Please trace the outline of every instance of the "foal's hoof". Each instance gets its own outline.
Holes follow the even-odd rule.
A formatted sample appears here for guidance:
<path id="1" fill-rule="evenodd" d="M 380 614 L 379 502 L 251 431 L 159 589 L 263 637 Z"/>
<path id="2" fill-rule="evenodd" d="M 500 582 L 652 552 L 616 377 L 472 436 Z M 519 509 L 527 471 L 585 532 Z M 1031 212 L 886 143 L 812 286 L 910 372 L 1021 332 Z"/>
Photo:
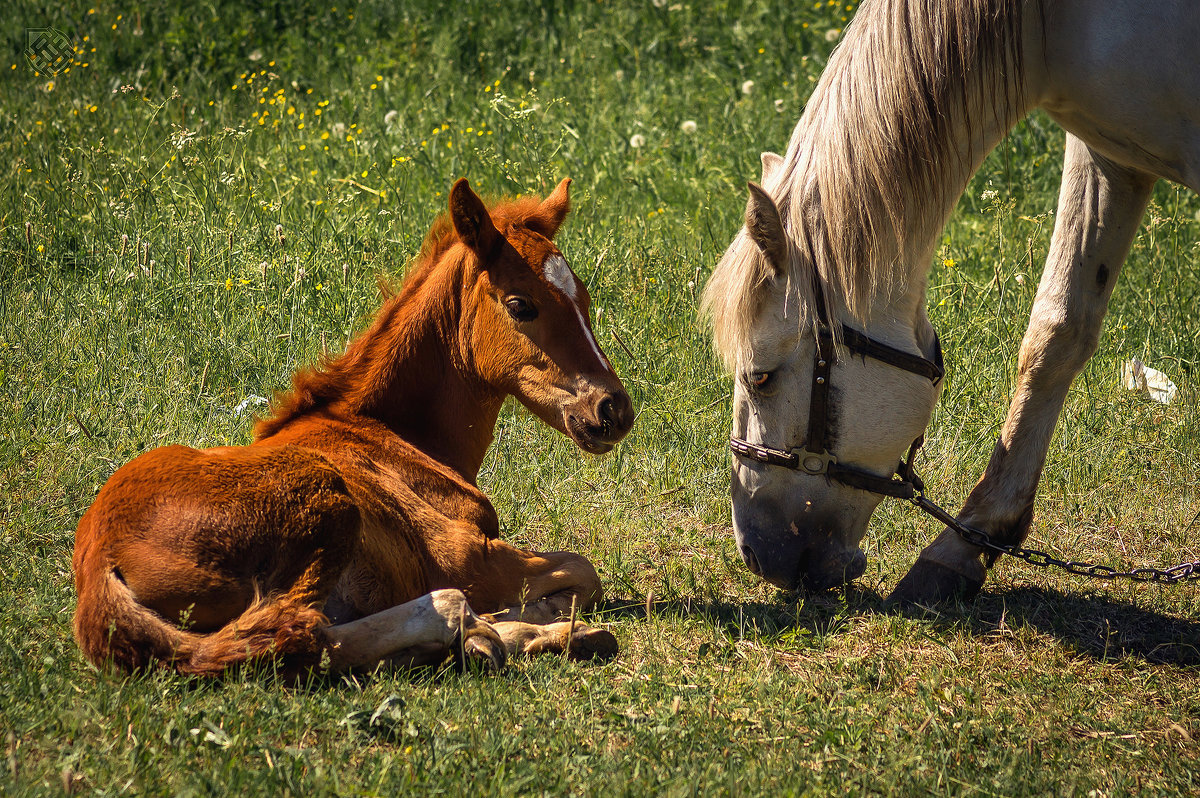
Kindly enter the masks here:
<path id="1" fill-rule="evenodd" d="M 974 598 L 982 588 L 983 580 L 970 577 L 930 560 L 918 559 L 884 602 L 886 607 L 909 607 L 915 605 L 937 605 L 953 600 L 969 601 Z"/>
<path id="2" fill-rule="evenodd" d="M 462 642 L 454 648 L 456 659 L 460 667 L 469 670 L 479 670 L 487 672 L 498 672 L 504 668 L 507 660 L 507 652 L 503 641 L 489 628 L 472 630 Z"/>
<path id="3" fill-rule="evenodd" d="M 593 660 L 609 660 L 616 656 L 619 651 L 619 645 L 614 635 L 607 630 L 588 627 L 580 627 L 571 636 L 567 652 L 569 659 L 580 661 Z"/>

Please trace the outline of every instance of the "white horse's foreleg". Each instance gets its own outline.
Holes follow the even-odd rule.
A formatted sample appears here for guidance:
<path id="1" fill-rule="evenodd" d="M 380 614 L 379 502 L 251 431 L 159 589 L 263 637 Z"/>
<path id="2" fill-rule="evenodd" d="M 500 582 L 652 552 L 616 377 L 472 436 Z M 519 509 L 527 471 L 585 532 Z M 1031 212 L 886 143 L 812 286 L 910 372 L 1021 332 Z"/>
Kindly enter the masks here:
<path id="1" fill-rule="evenodd" d="M 1003 429 L 984 474 L 972 491 L 957 517 L 967 525 L 983 531 L 999 543 L 1016 544 L 1025 538 L 1032 520 L 1034 498 L 1054 429 L 1070 385 L 1097 348 L 1101 326 L 1118 275 L 1142 218 L 1155 180 L 1153 176 L 1114 164 L 1068 133 L 1063 179 L 1051 247 L 1019 354 L 1017 384 Z M 921 553 L 920 558 L 892 594 L 893 601 L 934 601 L 959 592 L 975 593 L 986 577 L 980 548 L 966 543 L 954 531 L 947 529 Z"/>
<path id="2" fill-rule="evenodd" d="M 442 589 L 419 598 L 348 623 L 327 627 L 326 633 L 330 641 L 330 665 L 334 671 L 371 667 L 386 659 L 405 665 L 431 664 L 442 661 L 458 647 L 466 658 L 477 659 L 494 668 L 501 668 L 505 661 L 505 645 L 492 626 L 472 611 L 464 594 L 457 589 Z"/>

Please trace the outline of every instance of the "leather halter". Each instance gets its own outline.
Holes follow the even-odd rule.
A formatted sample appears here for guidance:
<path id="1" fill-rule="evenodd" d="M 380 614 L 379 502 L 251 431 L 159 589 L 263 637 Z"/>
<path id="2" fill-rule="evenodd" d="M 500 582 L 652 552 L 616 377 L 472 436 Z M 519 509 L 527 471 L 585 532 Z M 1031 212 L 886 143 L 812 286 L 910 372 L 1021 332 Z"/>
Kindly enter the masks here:
<path id="1" fill-rule="evenodd" d="M 850 487 L 895 498 L 911 499 L 923 490 L 923 484 L 913 469 L 913 460 L 924 439 L 923 433 L 912 443 L 907 456 L 890 476 L 882 477 L 862 469 L 839 463 L 827 447 L 831 373 L 837 354 L 832 324 L 837 324 L 842 344 L 847 350 L 864 358 L 871 358 L 911 373 L 926 377 L 936 386 L 944 378 L 944 366 L 940 342 L 935 334 L 935 359 L 931 360 L 893 347 L 838 322 L 830 323 L 820 283 L 814 280 L 818 323 L 817 345 L 814 360 L 807 441 L 803 446 L 785 451 L 731 436 L 730 446 L 735 455 L 761 463 L 788 468 L 812 475 L 821 475 Z"/>

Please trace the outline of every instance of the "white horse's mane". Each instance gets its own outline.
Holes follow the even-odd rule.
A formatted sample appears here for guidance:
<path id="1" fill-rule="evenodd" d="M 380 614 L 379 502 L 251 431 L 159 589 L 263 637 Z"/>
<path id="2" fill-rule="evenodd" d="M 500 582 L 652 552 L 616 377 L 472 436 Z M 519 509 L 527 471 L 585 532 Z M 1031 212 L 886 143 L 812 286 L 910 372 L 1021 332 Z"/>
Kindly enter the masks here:
<path id="1" fill-rule="evenodd" d="M 1013 76 L 1022 74 L 1022 13 L 1027 0 L 865 0 L 844 34 L 792 135 L 783 163 L 765 179 L 764 187 L 778 205 L 793 245 L 783 276 L 789 292 L 799 294 L 800 327 L 815 325 L 811 268 L 816 268 L 823 281 L 829 307 L 844 307 L 852 317 L 863 318 L 875 300 L 904 286 L 914 265 L 903 263 L 909 221 L 947 203 L 943 162 L 971 160 L 975 154 L 964 150 L 954 132 L 978 113 L 998 113 L 1013 100 Z M 760 309 L 761 288 L 773 272 L 743 227 L 728 248 L 705 289 L 701 310 L 711 321 L 716 349 L 730 369 L 746 354 L 750 329 Z M 970 97 L 992 97 L 992 108 L 970 107 Z"/>

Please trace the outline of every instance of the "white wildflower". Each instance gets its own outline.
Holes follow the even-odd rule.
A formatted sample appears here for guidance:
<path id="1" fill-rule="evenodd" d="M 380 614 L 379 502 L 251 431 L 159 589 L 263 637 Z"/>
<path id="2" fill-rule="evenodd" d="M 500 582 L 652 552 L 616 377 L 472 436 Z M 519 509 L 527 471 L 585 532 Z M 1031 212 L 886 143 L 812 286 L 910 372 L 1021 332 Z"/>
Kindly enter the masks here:
<path id="1" fill-rule="evenodd" d="M 774 100 L 774 108 L 777 113 L 782 113 L 785 109 L 784 100 L 778 98 Z"/>
<path id="2" fill-rule="evenodd" d="M 395 122 L 398 117 L 398 112 L 394 109 L 387 112 L 384 117 L 384 122 L 387 127 L 391 127 Z"/>
<path id="3" fill-rule="evenodd" d="M 257 62 L 263 60 L 263 54 L 260 49 L 256 49 L 250 53 L 247 57 L 252 62 Z"/>
<path id="4" fill-rule="evenodd" d="M 752 80 L 745 80 L 741 85 L 741 91 L 743 95 L 750 95 L 753 91 L 756 83 Z"/>
<path id="5" fill-rule="evenodd" d="M 686 134 L 691 135 L 697 132 L 698 127 L 696 122 L 692 120 L 686 120 L 681 123 L 680 128 L 681 131 Z"/>
<path id="6" fill-rule="evenodd" d="M 255 408 L 269 406 L 269 400 L 264 397 L 254 394 L 250 394 L 242 399 L 240 403 L 233 409 L 232 414 L 236 417 L 240 417 L 248 411 L 252 412 Z"/>
<path id="7" fill-rule="evenodd" d="M 995 201 L 998 197 L 998 191 L 989 188 L 982 192 L 979 200 L 985 204 L 989 204 Z"/>
<path id="8" fill-rule="evenodd" d="M 643 147 L 645 144 L 645 137 L 641 134 L 633 134 L 629 141 L 629 146 L 635 149 Z"/>
<path id="9" fill-rule="evenodd" d="M 196 139 L 197 134 L 193 131 L 189 131 L 185 128 L 177 127 L 175 131 L 171 136 L 171 142 L 177 150 L 182 150 Z"/>
<path id="10" fill-rule="evenodd" d="M 838 29 L 830 29 L 825 32 L 824 37 L 827 42 L 835 42 L 840 36 L 842 32 Z"/>

